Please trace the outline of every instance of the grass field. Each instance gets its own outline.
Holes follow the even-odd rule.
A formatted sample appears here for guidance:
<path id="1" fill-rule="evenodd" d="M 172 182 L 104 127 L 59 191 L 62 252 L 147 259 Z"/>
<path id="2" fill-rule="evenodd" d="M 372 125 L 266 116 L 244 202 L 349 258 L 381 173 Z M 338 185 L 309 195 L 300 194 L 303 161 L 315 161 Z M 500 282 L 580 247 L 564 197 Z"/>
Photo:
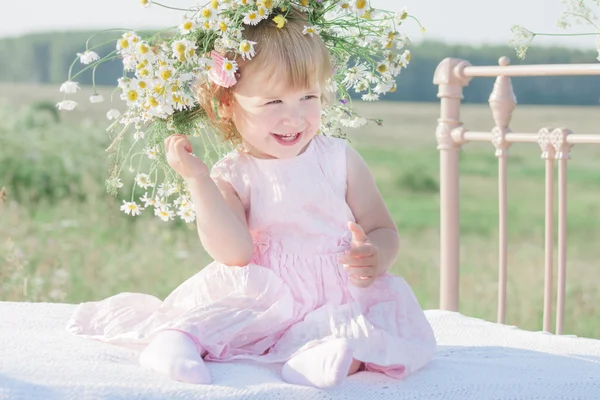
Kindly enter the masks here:
<path id="1" fill-rule="evenodd" d="M 193 226 L 174 224 L 166 225 L 154 217 L 131 219 L 118 210 L 120 201 L 105 194 L 106 165 L 104 149 L 109 143 L 105 133 L 107 104 L 92 106 L 85 100 L 89 93 L 80 94 L 81 110 L 62 115 L 61 123 L 48 122 L 26 107 L 32 102 L 46 99 L 56 104 L 60 99 L 58 88 L 20 85 L 0 85 L 0 97 L 6 104 L 0 107 L 0 185 L 7 188 L 7 198 L 0 206 L 0 300 L 77 302 L 98 299 L 123 291 L 145 292 L 163 297 L 210 260 L 201 247 Z M 438 179 L 439 163 L 434 134 L 439 110 L 437 104 L 378 103 L 359 105 L 364 116 L 385 118 L 384 127 L 370 126 L 351 134 L 352 142 L 370 166 L 403 237 L 403 248 L 393 272 L 404 276 L 414 289 L 423 307 L 438 308 L 439 272 L 439 206 Z M 541 330 L 543 295 L 543 243 L 544 165 L 537 145 L 523 145 L 512 148 L 509 164 L 509 296 L 507 323 L 531 330 Z M 468 144 L 461 155 L 461 287 L 460 312 L 494 321 L 497 307 L 497 164 L 491 144 Z M 594 279 L 598 275 L 600 254 L 600 146 L 575 146 L 569 163 L 568 278 L 565 333 L 600 338 L 600 291 Z M 580 133 L 598 133 L 598 107 L 544 107 L 518 106 L 511 127 L 520 132 L 535 132 L 541 127 L 567 126 Z M 493 123 L 487 105 L 464 105 L 461 116 L 468 130 L 491 130 Z"/>

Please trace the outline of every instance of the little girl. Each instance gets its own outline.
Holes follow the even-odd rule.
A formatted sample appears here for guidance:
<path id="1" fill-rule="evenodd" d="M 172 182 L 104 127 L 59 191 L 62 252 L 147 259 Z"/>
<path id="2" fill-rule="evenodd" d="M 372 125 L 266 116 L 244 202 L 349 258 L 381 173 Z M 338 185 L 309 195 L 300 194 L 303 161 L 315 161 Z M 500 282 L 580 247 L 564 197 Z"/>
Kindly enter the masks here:
<path id="1" fill-rule="evenodd" d="M 400 380 L 425 366 L 433 357 L 437 345 L 432 330 L 410 288 L 404 280 L 387 272 L 395 261 L 399 248 L 398 231 L 363 159 L 342 139 L 320 135 L 322 105 L 330 101 L 325 86 L 332 70 L 329 54 L 320 37 L 304 34 L 306 23 L 301 12 L 291 11 L 282 30 L 272 19 L 245 27 L 244 39 L 262 45 L 250 63 L 238 59 L 240 67 L 234 81 L 215 87 L 214 82 L 224 77 L 214 76 L 214 81 L 199 81 L 197 98 L 226 138 L 239 146 L 209 169 L 193 152 L 186 135 L 171 134 L 164 143 L 167 162 L 186 182 L 192 198 L 200 241 L 214 261 L 176 288 L 164 301 L 146 294 L 122 293 L 101 301 L 80 304 L 67 327 L 76 335 L 123 345 L 143 344 L 140 359 L 141 366 L 183 382 L 207 384 L 212 381 L 206 361 L 223 362 L 241 360 L 283 364 L 282 378 L 289 383 L 325 388 L 340 384 L 346 376 L 361 370 L 378 371 Z M 211 107 L 215 95 L 218 107 Z"/>

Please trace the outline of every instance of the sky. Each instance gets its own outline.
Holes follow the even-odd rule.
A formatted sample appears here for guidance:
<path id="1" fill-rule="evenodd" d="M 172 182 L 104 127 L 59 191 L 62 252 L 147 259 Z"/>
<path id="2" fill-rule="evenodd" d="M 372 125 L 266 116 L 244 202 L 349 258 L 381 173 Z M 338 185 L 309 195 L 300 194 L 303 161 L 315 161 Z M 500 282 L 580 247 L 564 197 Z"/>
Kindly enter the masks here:
<path id="1" fill-rule="evenodd" d="M 535 32 L 559 33 L 564 32 L 555 26 L 564 8 L 560 0 L 370 0 L 373 7 L 397 11 L 404 7 L 412 14 L 418 17 L 427 30 L 424 36 L 418 29 L 412 28 L 407 31 L 413 40 L 417 42 L 423 39 L 440 39 L 450 43 L 485 44 L 506 44 L 511 37 L 510 28 L 512 24 L 520 24 Z M 62 30 L 117 28 L 135 29 L 164 27 L 177 24 L 182 16 L 181 12 L 165 9 L 154 5 L 149 8 L 143 8 L 138 0 L 31 0 L 27 1 L 5 1 L 0 12 L 0 37 L 17 36 L 32 32 Z M 539 45 L 548 45 L 559 44 L 594 49 L 595 38 L 578 36 L 567 38 L 562 37 L 556 38 L 538 37 L 535 42 Z M 178 7 L 185 7 L 196 4 L 196 0 L 162 0 L 163 4 Z M 580 32 L 582 28 L 574 28 L 571 32 Z"/>

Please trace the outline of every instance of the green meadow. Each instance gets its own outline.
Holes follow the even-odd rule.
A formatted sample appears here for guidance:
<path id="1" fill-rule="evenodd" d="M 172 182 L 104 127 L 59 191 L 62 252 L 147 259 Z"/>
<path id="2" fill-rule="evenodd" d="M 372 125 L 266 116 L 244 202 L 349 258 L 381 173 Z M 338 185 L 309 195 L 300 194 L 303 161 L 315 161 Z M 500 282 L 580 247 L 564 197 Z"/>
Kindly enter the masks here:
<path id="1" fill-rule="evenodd" d="M 193 224 L 165 223 L 149 214 L 134 219 L 118 210 L 123 199 L 107 195 L 104 182 L 108 175 L 105 149 L 110 142 L 106 132 L 108 103 L 93 105 L 87 101 L 88 87 L 75 96 L 82 106 L 77 110 L 56 115 L 47 106 L 62 100 L 57 86 L 1 84 L 0 89 L 0 186 L 6 189 L 0 207 L 0 300 L 23 301 L 79 302 L 99 299 L 124 291 L 150 293 L 162 298 L 211 260 L 199 243 Z M 384 126 L 369 125 L 352 132 L 348 137 L 370 166 L 401 233 L 403 248 L 392 272 L 405 277 L 425 309 L 437 308 L 439 287 L 439 155 L 434 137 L 439 111 L 438 103 L 376 103 L 357 104 L 364 117 L 384 119 Z M 511 148 L 509 163 L 508 203 L 509 261 L 507 323 L 524 329 L 541 330 L 544 265 L 544 165 L 538 145 L 521 144 Z M 498 244 L 497 160 L 491 143 L 466 144 L 461 153 L 461 284 L 460 312 L 471 316 L 495 321 L 497 304 Z M 568 274 L 565 333 L 600 338 L 600 290 L 596 282 L 600 268 L 600 145 L 574 146 L 568 172 Z M 536 132 L 543 127 L 567 126 L 578 133 L 598 133 L 598 107 L 522 106 L 516 108 L 510 127 L 519 132 Z M 462 109 L 462 119 L 467 129 L 489 131 L 494 126 L 490 110 L 486 104 L 465 104 Z M 110 97 L 109 88 L 102 93 Z"/>

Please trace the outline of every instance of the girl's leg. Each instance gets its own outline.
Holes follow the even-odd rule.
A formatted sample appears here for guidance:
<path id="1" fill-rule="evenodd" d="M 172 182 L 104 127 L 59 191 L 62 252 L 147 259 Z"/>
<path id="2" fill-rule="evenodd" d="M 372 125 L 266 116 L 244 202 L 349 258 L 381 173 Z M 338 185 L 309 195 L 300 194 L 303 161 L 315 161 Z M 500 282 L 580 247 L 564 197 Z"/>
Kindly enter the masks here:
<path id="1" fill-rule="evenodd" d="M 354 359 L 350 367 L 348 372 L 348 376 L 352 375 L 356 373 L 364 368 L 364 364 L 361 361 L 357 360 Z"/>
<path id="2" fill-rule="evenodd" d="M 185 333 L 174 330 L 165 330 L 157 335 L 140 354 L 140 366 L 168 376 L 175 380 L 189 383 L 202 384 L 208 384 L 211 380 L 210 373 L 203 360 L 198 347 L 194 341 Z"/>
<path id="3" fill-rule="evenodd" d="M 343 381 L 345 377 L 358 371 L 362 363 L 353 359 L 352 351 L 346 339 L 339 339 L 333 341 L 321 344 L 297 355 L 288 361 L 283 367 L 282 372 L 282 376 L 284 380 L 290 383 L 307 386 L 312 386 L 322 388 L 332 387 L 337 385 Z"/>

